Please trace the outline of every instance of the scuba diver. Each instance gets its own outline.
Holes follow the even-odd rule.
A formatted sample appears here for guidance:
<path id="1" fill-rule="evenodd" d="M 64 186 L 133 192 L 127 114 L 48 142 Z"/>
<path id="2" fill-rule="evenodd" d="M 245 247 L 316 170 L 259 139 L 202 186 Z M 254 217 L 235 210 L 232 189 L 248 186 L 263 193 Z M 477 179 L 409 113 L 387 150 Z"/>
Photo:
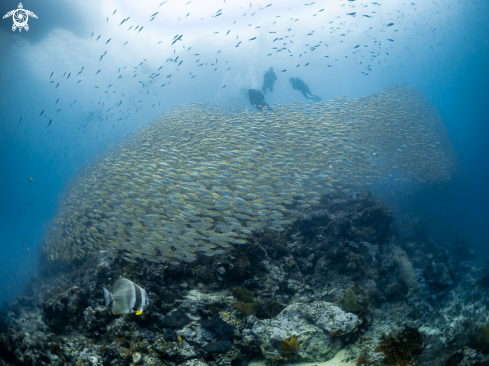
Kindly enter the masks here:
<path id="1" fill-rule="evenodd" d="M 316 103 L 322 100 L 321 98 L 312 94 L 307 84 L 304 83 L 301 79 L 297 78 L 292 78 L 292 77 L 288 79 L 292 84 L 293 89 L 301 91 L 305 98 L 309 99 L 313 99 Z M 311 96 L 310 98 L 308 95 L 309 93 Z"/>
<path id="2" fill-rule="evenodd" d="M 265 73 L 264 78 L 264 82 L 261 90 L 264 96 L 266 94 L 267 90 L 270 90 L 270 92 L 273 92 L 273 88 L 274 84 L 277 79 L 276 75 L 273 71 L 273 67 L 270 67 L 268 71 Z"/>
<path id="3" fill-rule="evenodd" d="M 258 90 L 253 89 L 249 89 L 248 92 L 248 99 L 252 105 L 260 111 L 262 111 L 262 108 L 265 106 L 269 108 L 270 108 L 268 104 L 264 101 L 264 97 L 262 93 Z"/>

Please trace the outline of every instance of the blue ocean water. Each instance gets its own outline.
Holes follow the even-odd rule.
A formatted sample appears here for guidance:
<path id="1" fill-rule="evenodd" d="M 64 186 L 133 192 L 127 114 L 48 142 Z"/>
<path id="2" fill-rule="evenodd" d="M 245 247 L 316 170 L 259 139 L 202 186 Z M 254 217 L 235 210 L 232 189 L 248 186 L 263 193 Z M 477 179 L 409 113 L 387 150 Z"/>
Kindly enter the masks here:
<path id="1" fill-rule="evenodd" d="M 402 84 L 418 88 L 438 110 L 447 127 L 460 160 L 459 171 L 451 181 L 443 185 L 420 187 L 402 203 L 410 210 L 423 212 L 433 226 L 451 231 L 471 232 L 483 243 L 488 244 L 487 225 L 489 221 L 488 165 L 489 107 L 489 5 L 485 0 L 464 1 L 356 1 L 339 0 L 310 2 L 284 1 L 210 1 L 202 2 L 177 0 L 159 1 L 72 1 L 68 3 L 55 0 L 47 2 L 23 2 L 23 8 L 38 15 L 28 19 L 29 30 L 12 31 L 13 17 L 8 17 L 0 21 L 0 243 L 0 302 L 11 300 L 20 293 L 35 273 L 47 222 L 52 218 L 65 187 L 82 167 L 174 105 L 206 101 L 226 104 L 247 103 L 245 91 L 251 88 L 261 88 L 264 72 L 272 65 L 278 77 L 273 93 L 267 93 L 266 102 L 286 104 L 303 97 L 289 85 L 288 77 L 300 77 L 324 100 L 340 96 L 356 98 L 378 91 L 391 84 Z M 16 1 L 1 1 L 0 11 L 2 15 L 20 7 Z"/>

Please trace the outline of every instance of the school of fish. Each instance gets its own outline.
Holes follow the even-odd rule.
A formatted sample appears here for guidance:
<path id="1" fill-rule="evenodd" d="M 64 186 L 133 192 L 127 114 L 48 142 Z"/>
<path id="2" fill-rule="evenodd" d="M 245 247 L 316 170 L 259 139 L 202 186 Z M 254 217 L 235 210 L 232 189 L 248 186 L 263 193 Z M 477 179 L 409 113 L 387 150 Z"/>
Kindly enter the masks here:
<path id="1" fill-rule="evenodd" d="M 420 92 L 404 86 L 391 86 L 380 92 L 357 99 L 337 98 L 329 101 L 304 105 L 299 102 L 289 105 L 276 105 L 270 110 L 256 113 L 241 105 L 234 106 L 210 105 L 205 103 L 176 107 L 155 120 L 132 137 L 113 147 L 105 156 L 86 168 L 69 186 L 47 231 L 44 250 L 51 260 L 71 260 L 89 255 L 117 257 L 136 263 L 140 259 L 158 263 L 176 264 L 195 260 L 198 253 L 209 256 L 223 253 L 233 245 L 245 244 L 253 231 L 266 229 L 278 232 L 319 203 L 324 194 L 362 189 L 379 182 L 422 182 L 430 184 L 448 181 L 457 170 L 457 158 L 442 120 Z"/>

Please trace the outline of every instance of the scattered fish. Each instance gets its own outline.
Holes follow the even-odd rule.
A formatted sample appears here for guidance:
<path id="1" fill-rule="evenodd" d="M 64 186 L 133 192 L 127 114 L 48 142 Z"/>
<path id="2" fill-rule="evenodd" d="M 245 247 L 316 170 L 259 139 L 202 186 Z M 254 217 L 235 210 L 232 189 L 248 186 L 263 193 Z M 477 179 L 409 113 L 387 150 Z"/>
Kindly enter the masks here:
<path id="1" fill-rule="evenodd" d="M 172 45 L 178 41 L 179 39 L 180 41 L 183 35 L 177 36 L 179 35 L 175 36 L 173 42 L 170 44 Z"/>

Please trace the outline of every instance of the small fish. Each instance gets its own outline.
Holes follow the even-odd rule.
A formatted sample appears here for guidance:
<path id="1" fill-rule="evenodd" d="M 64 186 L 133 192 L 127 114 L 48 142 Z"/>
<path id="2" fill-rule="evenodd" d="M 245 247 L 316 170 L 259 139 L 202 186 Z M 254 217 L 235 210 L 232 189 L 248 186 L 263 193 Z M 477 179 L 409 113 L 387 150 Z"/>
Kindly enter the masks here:
<path id="1" fill-rule="evenodd" d="M 70 72 L 67 77 L 68 80 L 71 74 L 71 72 Z"/>
<path id="2" fill-rule="evenodd" d="M 111 40 L 111 38 L 109 38 L 106 42 L 107 45 Z"/>
<path id="3" fill-rule="evenodd" d="M 56 89 L 59 85 L 59 82 L 58 82 L 56 87 L 55 87 Z"/>
<path id="4" fill-rule="evenodd" d="M 56 113 L 57 113 L 63 109 L 58 109 Z"/>
<path id="5" fill-rule="evenodd" d="M 48 128 L 52 122 L 52 118 L 51 118 L 47 126 Z"/>
<path id="6" fill-rule="evenodd" d="M 113 13 L 113 15 L 116 13 L 117 9 L 115 9 Z"/>
<path id="7" fill-rule="evenodd" d="M 221 88 L 224 88 L 228 85 L 225 85 Z"/>
<path id="8" fill-rule="evenodd" d="M 93 31 L 90 37 L 93 37 L 94 33 Z"/>
<path id="9" fill-rule="evenodd" d="M 23 117 L 21 115 L 19 122 L 17 123 L 20 123 L 21 122 Z"/>
<path id="10" fill-rule="evenodd" d="M 387 26 L 389 27 L 394 25 L 394 23 L 389 23 Z"/>
<path id="11" fill-rule="evenodd" d="M 46 111 L 44 110 L 40 113 L 39 117 Z"/>
<path id="12" fill-rule="evenodd" d="M 79 83 L 83 80 L 80 80 L 76 83 Z"/>
<path id="13" fill-rule="evenodd" d="M 152 13 L 151 17 L 157 16 L 156 15 L 160 12 L 157 12 L 153 14 Z"/>
<path id="14" fill-rule="evenodd" d="M 96 40 L 97 42 L 98 40 L 101 36 L 102 35 L 100 35 L 99 35 Z"/>
<path id="15" fill-rule="evenodd" d="M 56 105 L 58 103 L 59 99 L 60 98 L 58 98 L 55 104 Z"/>
<path id="16" fill-rule="evenodd" d="M 387 39 L 388 41 L 392 41 L 393 42 L 395 40 L 391 39 Z"/>
<path id="17" fill-rule="evenodd" d="M 101 61 L 104 56 L 105 55 L 101 55 L 100 60 L 99 58 L 99 63 Z"/>
<path id="18" fill-rule="evenodd" d="M 174 39 L 174 41 L 170 44 L 172 45 L 178 41 L 179 39 L 180 41 L 183 35 L 177 36 L 179 35 L 175 36 Z M 178 36 L 178 38 L 175 39 L 175 38 L 176 37 Z"/>
<path id="19" fill-rule="evenodd" d="M 229 29 L 228 32 L 226 34 L 227 36 L 230 32 L 230 31 Z"/>
<path id="20" fill-rule="evenodd" d="M 288 70 L 285 69 L 283 70 L 280 71 L 282 72 L 286 72 Z"/>
<path id="21" fill-rule="evenodd" d="M 355 16 L 356 12 L 351 12 L 353 13 L 347 13 L 347 15 Z"/>
<path id="22" fill-rule="evenodd" d="M 143 25 L 139 30 L 138 33 L 140 33 L 144 27 Z"/>
<path id="23" fill-rule="evenodd" d="M 53 76 L 54 72 L 52 72 L 50 76 L 50 80 L 52 76 Z"/>
<path id="24" fill-rule="evenodd" d="M 111 310 L 114 315 L 119 315 L 135 313 L 139 316 L 147 306 L 149 302 L 147 292 L 132 281 L 125 279 L 118 279 L 113 286 L 113 293 L 110 293 L 104 286 L 103 290 L 105 303 L 107 307 L 111 305 Z"/>
<path id="25" fill-rule="evenodd" d="M 252 37 L 254 38 L 249 39 L 249 41 L 255 40 L 257 37 Z"/>
<path id="26" fill-rule="evenodd" d="M 123 45 L 123 46 L 127 44 L 128 42 L 127 40 Z"/>
<path id="27" fill-rule="evenodd" d="M 102 69 L 99 69 L 96 74 L 97 75 L 101 70 Z"/>

